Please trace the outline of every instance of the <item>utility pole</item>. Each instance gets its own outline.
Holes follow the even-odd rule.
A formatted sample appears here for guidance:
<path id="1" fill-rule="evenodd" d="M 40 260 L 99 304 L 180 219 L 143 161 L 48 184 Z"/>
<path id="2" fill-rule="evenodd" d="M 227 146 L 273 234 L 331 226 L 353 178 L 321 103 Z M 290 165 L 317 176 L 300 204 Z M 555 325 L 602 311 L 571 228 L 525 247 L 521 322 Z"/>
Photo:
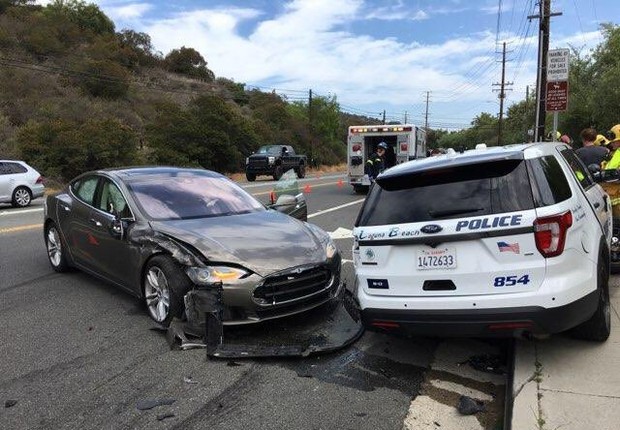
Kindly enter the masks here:
<path id="1" fill-rule="evenodd" d="M 386 121 L 386 112 L 387 111 L 383 110 L 382 117 L 382 124 L 385 125 Z"/>
<path id="2" fill-rule="evenodd" d="M 407 124 L 407 118 L 408 120 L 407 115 L 407 111 L 405 111 L 404 114 L 404 124 Z"/>
<path id="3" fill-rule="evenodd" d="M 498 133 L 497 144 L 499 147 L 502 143 L 502 133 L 503 111 L 504 99 L 506 95 L 505 92 L 506 91 L 505 86 L 514 84 L 511 82 L 505 82 L 505 75 L 506 53 L 506 42 L 503 42 L 502 59 L 502 68 L 501 83 L 491 84 L 494 86 L 500 86 L 499 94 L 498 96 L 500 100 L 500 106 L 498 126 Z M 497 91 L 496 89 L 492 91 Z"/>
<path id="4" fill-rule="evenodd" d="M 312 89 L 309 89 L 308 113 L 309 125 L 310 150 L 310 165 L 314 167 L 314 151 L 313 124 L 313 118 L 312 111 L 313 113 L 312 104 Z"/>
<path id="5" fill-rule="evenodd" d="M 428 123 L 429 105 L 429 101 L 430 91 L 427 91 L 426 94 L 426 100 L 425 119 L 425 132 L 428 132 Z"/>
<path id="6" fill-rule="evenodd" d="M 546 111 L 545 106 L 546 98 L 547 64 L 547 56 L 549 47 L 550 17 L 562 15 L 559 13 L 551 13 L 551 0 L 539 0 L 539 15 L 532 15 L 527 18 L 531 20 L 535 18 L 539 19 L 539 40 L 538 63 L 537 85 L 536 94 L 536 115 L 534 133 L 534 141 L 540 141 L 544 138 L 545 132 L 545 125 Z"/>
<path id="7" fill-rule="evenodd" d="M 526 102 L 524 116 L 524 122 L 522 123 L 527 124 L 529 109 L 529 85 L 527 85 L 526 88 Z M 529 142 L 530 141 L 529 130 L 528 126 L 526 125 L 525 136 L 525 142 Z"/>

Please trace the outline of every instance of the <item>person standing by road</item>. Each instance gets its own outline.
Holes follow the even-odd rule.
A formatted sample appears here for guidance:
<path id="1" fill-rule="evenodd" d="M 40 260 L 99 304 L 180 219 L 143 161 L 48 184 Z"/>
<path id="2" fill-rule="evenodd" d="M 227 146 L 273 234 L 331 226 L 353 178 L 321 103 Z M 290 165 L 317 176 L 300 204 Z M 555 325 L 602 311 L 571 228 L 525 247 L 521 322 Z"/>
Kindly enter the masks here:
<path id="1" fill-rule="evenodd" d="M 609 140 L 608 147 L 611 152 L 611 155 L 605 167 L 606 170 L 620 169 L 620 151 L 617 149 L 620 148 L 620 124 L 616 124 L 607 132 L 607 136 Z"/>
<path id="2" fill-rule="evenodd" d="M 576 150 L 576 153 L 586 166 L 593 164 L 600 166 L 609 153 L 608 149 L 602 146 L 596 146 L 595 142 L 597 138 L 597 132 L 592 128 L 583 129 L 580 134 L 583 145 L 582 147 Z"/>
<path id="3" fill-rule="evenodd" d="M 370 155 L 366 163 L 365 168 L 365 173 L 371 178 L 375 178 L 384 170 L 385 166 L 385 157 L 386 151 L 388 147 L 385 142 L 380 142 L 377 146 L 376 152 Z"/>

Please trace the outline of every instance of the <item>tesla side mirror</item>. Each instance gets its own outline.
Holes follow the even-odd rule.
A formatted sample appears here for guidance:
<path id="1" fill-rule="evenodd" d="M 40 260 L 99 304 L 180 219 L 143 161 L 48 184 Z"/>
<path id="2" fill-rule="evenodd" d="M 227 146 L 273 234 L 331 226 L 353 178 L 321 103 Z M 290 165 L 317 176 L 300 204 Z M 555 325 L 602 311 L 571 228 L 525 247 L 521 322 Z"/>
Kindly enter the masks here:
<path id="1" fill-rule="evenodd" d="M 124 221 L 122 220 L 119 212 L 115 212 L 115 216 L 114 219 L 111 224 L 110 229 L 110 234 L 115 237 L 121 239 L 123 238 L 124 234 L 125 227 L 124 226 Z"/>
<path id="2" fill-rule="evenodd" d="M 288 194 L 280 195 L 274 204 L 269 206 L 271 208 L 286 214 L 302 221 L 307 221 L 307 204 L 303 193 L 300 193 L 295 196 Z"/>

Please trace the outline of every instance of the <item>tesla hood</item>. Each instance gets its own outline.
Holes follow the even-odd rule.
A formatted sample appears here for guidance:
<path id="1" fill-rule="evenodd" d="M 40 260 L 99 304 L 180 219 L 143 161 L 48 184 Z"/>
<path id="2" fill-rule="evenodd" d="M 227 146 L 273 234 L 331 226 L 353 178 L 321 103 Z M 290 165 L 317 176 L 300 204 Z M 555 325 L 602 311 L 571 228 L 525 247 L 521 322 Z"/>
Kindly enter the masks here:
<path id="1" fill-rule="evenodd" d="M 312 229 L 306 224 L 276 211 L 262 211 L 253 213 L 228 216 L 183 220 L 157 221 L 151 223 L 154 231 L 162 233 L 195 247 L 210 261 L 221 263 L 233 263 L 245 267 L 262 276 L 296 266 L 321 263 L 325 261 L 326 257 L 322 238 L 316 236 Z"/>

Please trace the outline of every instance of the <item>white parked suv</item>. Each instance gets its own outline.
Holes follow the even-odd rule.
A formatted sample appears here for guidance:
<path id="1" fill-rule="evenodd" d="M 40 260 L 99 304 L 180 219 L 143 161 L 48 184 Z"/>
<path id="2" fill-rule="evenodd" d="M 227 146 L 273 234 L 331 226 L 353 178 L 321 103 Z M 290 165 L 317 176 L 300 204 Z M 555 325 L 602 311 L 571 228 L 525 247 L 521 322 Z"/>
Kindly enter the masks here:
<path id="1" fill-rule="evenodd" d="M 10 203 L 16 207 L 25 207 L 29 205 L 33 199 L 43 196 L 44 190 L 43 178 L 36 170 L 24 162 L 15 160 L 0 160 L 0 203 Z"/>
<path id="2" fill-rule="evenodd" d="M 537 143 L 478 149 L 412 161 L 399 165 L 379 175 L 358 215 L 354 231 L 355 292 L 366 328 L 377 330 L 400 330 L 415 334 L 447 336 L 516 336 L 526 334 L 550 334 L 572 329 L 576 336 L 604 342 L 610 334 L 609 273 L 609 252 L 612 230 L 611 204 L 607 195 L 568 145 L 552 143 Z"/>

